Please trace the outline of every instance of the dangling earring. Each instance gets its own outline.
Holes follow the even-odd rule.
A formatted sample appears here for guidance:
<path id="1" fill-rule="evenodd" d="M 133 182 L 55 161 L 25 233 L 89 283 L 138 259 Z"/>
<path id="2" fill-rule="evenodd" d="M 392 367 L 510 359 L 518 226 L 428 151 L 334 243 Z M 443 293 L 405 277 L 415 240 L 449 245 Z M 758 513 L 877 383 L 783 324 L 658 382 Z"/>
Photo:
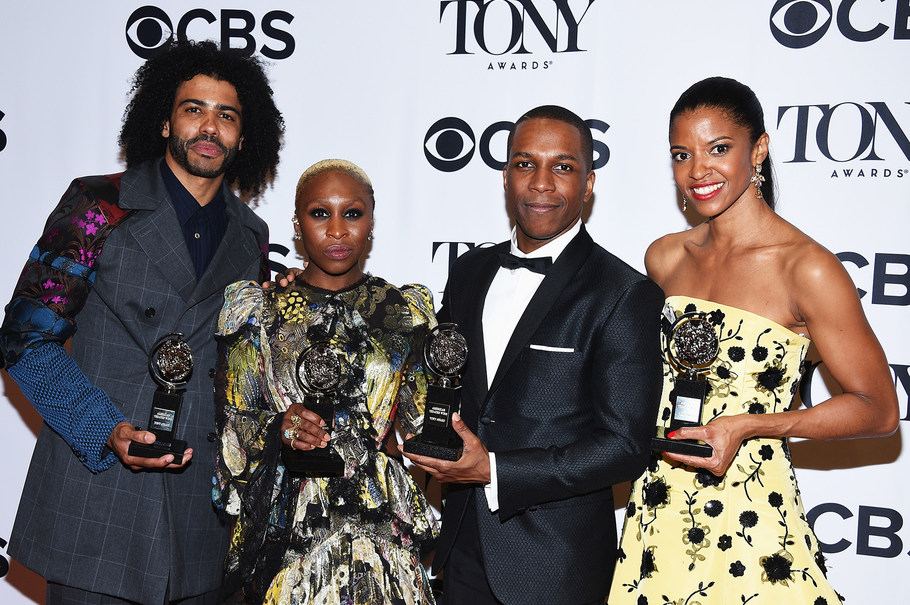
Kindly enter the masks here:
<path id="1" fill-rule="evenodd" d="M 687 208 L 687 198 L 684 196 L 682 196 L 682 202 L 683 200 L 682 209 L 685 212 Z"/>
<path id="2" fill-rule="evenodd" d="M 294 231 L 293 240 L 300 241 L 302 237 L 299 232 L 299 223 L 298 219 L 296 215 L 293 215 L 291 221 L 295 228 Z"/>
<path id="3" fill-rule="evenodd" d="M 367 241 L 372 241 L 373 239 L 373 234 L 372 230 L 371 230 L 368 235 L 367 239 L 369 240 Z"/>
<path id="4" fill-rule="evenodd" d="M 761 189 L 761 184 L 765 181 L 765 177 L 761 175 L 762 169 L 761 164 L 754 166 L 754 172 L 750 179 L 751 184 L 755 185 L 755 197 L 759 199 L 763 199 L 763 195 Z"/>

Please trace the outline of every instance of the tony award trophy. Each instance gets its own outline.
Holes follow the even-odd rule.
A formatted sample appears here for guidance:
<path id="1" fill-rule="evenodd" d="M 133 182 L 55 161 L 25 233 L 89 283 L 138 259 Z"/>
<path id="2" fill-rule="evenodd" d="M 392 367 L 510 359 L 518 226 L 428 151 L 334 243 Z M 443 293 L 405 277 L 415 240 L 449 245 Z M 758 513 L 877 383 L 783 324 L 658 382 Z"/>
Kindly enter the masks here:
<path id="1" fill-rule="evenodd" d="M 702 375 L 709 371 L 719 352 L 719 341 L 714 328 L 706 318 L 704 313 L 690 312 L 680 316 L 670 328 L 666 344 L 667 359 L 675 372 L 674 389 L 670 393 L 671 411 L 668 426 L 658 426 L 651 444 L 652 449 L 665 452 L 705 457 L 710 457 L 714 450 L 709 444 L 692 439 L 678 440 L 667 439 L 665 435 L 681 427 L 702 426 L 702 411 L 708 392 L 708 384 Z"/>
<path id="2" fill-rule="evenodd" d="M 463 443 L 452 427 L 452 413 L 460 411 L 461 397 L 461 385 L 457 385 L 458 374 L 467 361 L 468 350 L 465 338 L 457 330 L 457 324 L 448 323 L 438 325 L 428 336 L 424 349 L 424 357 L 429 369 L 439 377 L 438 382 L 428 385 L 424 420 L 421 434 L 405 441 L 404 452 L 452 461 L 458 460 L 462 453 Z"/>
<path id="3" fill-rule="evenodd" d="M 155 382 L 159 385 L 154 394 L 147 430 L 156 436 L 156 442 L 148 444 L 131 441 L 128 452 L 130 456 L 148 458 L 158 458 L 170 453 L 174 456 L 173 464 L 182 464 L 183 454 L 187 447 L 187 441 L 176 439 L 180 408 L 186 385 L 193 371 L 193 357 L 191 349 L 183 339 L 183 334 L 175 333 L 161 338 L 154 346 L 149 357 L 149 370 Z"/>
<path id="4" fill-rule="evenodd" d="M 296 376 L 298 384 L 305 394 L 303 404 L 309 410 L 319 415 L 325 423 L 324 429 L 331 434 L 334 421 L 334 391 L 340 381 L 340 364 L 338 356 L 328 341 L 320 341 L 311 345 L 300 354 L 297 361 Z M 283 446 L 282 454 L 286 469 L 291 473 L 327 475 L 341 475 L 344 470 L 344 462 L 334 449 L 330 443 L 326 448 L 315 448 L 311 450 L 301 450 Z"/>

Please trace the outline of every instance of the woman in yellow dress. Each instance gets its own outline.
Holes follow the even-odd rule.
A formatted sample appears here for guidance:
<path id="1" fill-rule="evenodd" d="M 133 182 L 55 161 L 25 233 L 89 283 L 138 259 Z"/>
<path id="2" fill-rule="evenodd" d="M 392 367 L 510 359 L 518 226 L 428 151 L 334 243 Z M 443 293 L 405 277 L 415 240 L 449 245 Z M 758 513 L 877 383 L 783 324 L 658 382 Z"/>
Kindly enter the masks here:
<path id="1" fill-rule="evenodd" d="M 824 559 L 804 513 L 789 454 L 787 437 L 835 439 L 888 434 L 896 429 L 899 415 L 895 392 L 884 352 L 867 322 L 853 283 L 837 258 L 774 212 L 774 193 L 762 109 L 752 90 L 733 79 L 715 77 L 696 83 L 681 96 L 670 114 L 670 149 L 675 181 L 684 198 L 706 220 L 692 229 L 662 237 L 649 246 L 645 261 L 648 273 L 668 295 L 664 315 L 664 343 L 674 355 L 665 355 L 665 381 L 658 422 L 671 429 L 672 401 L 688 387 L 683 383 L 704 374 L 708 390 L 701 408 L 701 424 L 669 431 L 669 439 L 700 440 L 713 448 L 708 457 L 669 453 L 657 454 L 646 472 L 633 484 L 609 601 L 610 605 L 727 605 L 838 604 L 840 598 L 826 581 Z M 799 368 L 811 341 L 844 392 L 808 409 L 790 410 L 799 379 Z M 685 335 L 674 329 L 698 317 L 711 352 L 700 360 L 698 347 L 678 353 Z"/>
<path id="2" fill-rule="evenodd" d="M 420 558 L 431 549 L 439 528 L 433 512 L 407 470 L 386 446 L 396 419 L 407 433 L 418 433 L 422 425 L 427 382 L 422 363 L 423 342 L 435 322 L 430 292 L 422 286 L 394 287 L 383 279 L 364 273 L 361 267 L 372 235 L 374 198 L 371 182 L 358 166 L 343 160 L 324 160 L 309 168 L 299 179 L 293 223 L 309 263 L 290 285 L 265 288 L 251 281 L 229 285 L 218 326 L 221 360 L 216 376 L 217 421 L 220 443 L 213 496 L 216 506 L 236 521 L 225 565 L 225 591 L 230 602 L 310 605 L 434 604 L 434 598 Z M 315 371 L 311 383 L 335 394 L 334 413 L 325 420 L 303 405 L 305 390 L 298 379 L 300 354 L 319 342 L 329 344 L 308 368 Z M 334 452 L 343 467 L 334 474 L 293 472 L 291 461 L 302 452 Z M 325 361 L 338 358 L 336 371 Z"/>

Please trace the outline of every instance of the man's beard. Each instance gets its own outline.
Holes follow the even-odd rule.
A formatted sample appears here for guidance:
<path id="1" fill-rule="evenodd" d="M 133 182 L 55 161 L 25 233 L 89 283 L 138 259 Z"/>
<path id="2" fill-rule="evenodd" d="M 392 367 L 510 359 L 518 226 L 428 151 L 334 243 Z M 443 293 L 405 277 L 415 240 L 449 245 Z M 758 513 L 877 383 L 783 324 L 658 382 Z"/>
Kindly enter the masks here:
<path id="1" fill-rule="evenodd" d="M 239 147 L 228 148 L 220 142 L 217 138 L 206 135 L 200 135 L 186 141 L 173 134 L 168 139 L 168 148 L 175 161 L 191 175 L 204 178 L 214 178 L 222 175 L 229 168 L 239 151 Z M 218 166 L 209 168 L 191 163 L 188 156 L 188 149 L 194 144 L 200 141 L 212 142 L 222 150 L 221 162 Z"/>

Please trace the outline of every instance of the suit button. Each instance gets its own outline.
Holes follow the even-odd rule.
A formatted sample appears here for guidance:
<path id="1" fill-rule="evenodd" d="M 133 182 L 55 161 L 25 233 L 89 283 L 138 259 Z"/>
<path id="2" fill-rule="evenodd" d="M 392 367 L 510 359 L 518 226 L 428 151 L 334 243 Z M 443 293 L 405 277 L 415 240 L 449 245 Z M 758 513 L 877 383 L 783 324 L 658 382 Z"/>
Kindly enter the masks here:
<path id="1" fill-rule="evenodd" d="M 218 435 L 214 432 L 209 432 L 207 436 L 207 441 L 211 443 L 216 441 Z"/>
<path id="2" fill-rule="evenodd" d="M 480 418 L 480 422 L 484 425 L 490 425 L 492 421 L 490 417 L 485 415 Z"/>
<path id="3" fill-rule="evenodd" d="M 536 511 L 540 508 L 536 505 L 530 505 L 527 510 L 531 512 Z"/>
<path id="4" fill-rule="evenodd" d="M 148 318 L 152 318 L 156 315 L 156 310 L 152 307 L 147 307 L 144 312 L 145 316 Z"/>
<path id="5" fill-rule="evenodd" d="M 216 373 L 214 368 L 210 368 L 208 372 L 208 374 L 210 378 L 214 378 L 215 374 Z"/>

